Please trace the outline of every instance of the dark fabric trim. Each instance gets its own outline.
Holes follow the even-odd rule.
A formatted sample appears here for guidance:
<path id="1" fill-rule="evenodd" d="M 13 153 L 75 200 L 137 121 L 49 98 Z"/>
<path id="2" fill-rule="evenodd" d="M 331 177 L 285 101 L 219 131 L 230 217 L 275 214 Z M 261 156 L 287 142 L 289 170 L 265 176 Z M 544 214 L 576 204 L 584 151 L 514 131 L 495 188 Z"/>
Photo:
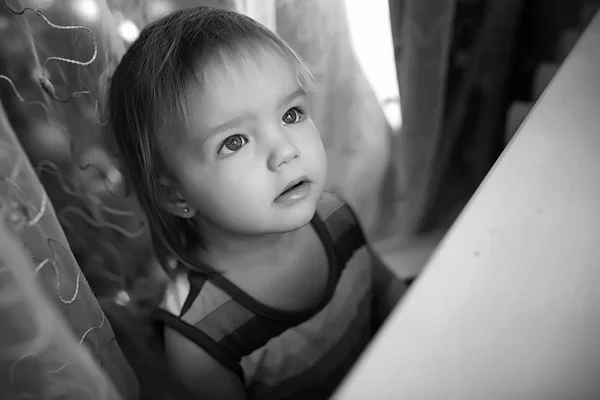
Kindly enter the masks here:
<path id="1" fill-rule="evenodd" d="M 328 230 L 316 213 L 311 222 L 325 249 L 327 255 L 329 267 L 329 276 L 327 281 L 325 294 L 319 303 L 308 309 L 297 311 L 284 310 L 272 307 L 258 301 L 249 295 L 232 282 L 222 275 L 216 275 L 210 278 L 213 283 L 224 291 L 236 301 L 254 313 L 269 319 L 288 322 L 297 324 L 308 320 L 326 306 L 333 296 L 339 275 L 339 269 L 334 244 Z"/>
<path id="2" fill-rule="evenodd" d="M 225 336 L 219 343 L 241 358 L 248 355 L 267 344 L 267 342 L 273 338 L 278 336 L 287 330 L 297 325 L 285 321 L 281 321 L 270 319 L 257 315 L 256 314 L 253 318 Z"/>
<path id="3" fill-rule="evenodd" d="M 364 350 L 371 338 L 370 329 L 370 322 L 359 318 L 354 320 L 348 328 L 344 337 L 338 342 L 313 365 L 305 371 L 280 383 L 275 387 L 269 387 L 260 383 L 251 384 L 248 388 L 248 393 L 257 392 L 257 399 L 281 400 L 304 399 L 328 399 L 350 370 Z M 370 309 L 370 296 L 366 296 L 360 303 L 359 307 L 362 311 Z"/>
<path id="4" fill-rule="evenodd" d="M 362 230 L 358 226 L 354 225 L 352 227 L 342 234 L 337 243 L 336 247 L 336 251 L 338 255 L 338 259 L 341 265 L 346 265 L 348 261 L 353 255 L 356 251 L 365 245 L 366 243 Z"/>
<path id="5" fill-rule="evenodd" d="M 183 306 L 179 316 L 183 316 L 191 307 L 194 302 L 198 296 L 207 279 L 205 277 L 194 271 L 190 271 L 188 274 L 188 281 L 190 285 L 190 291 Z"/>
<path id="6" fill-rule="evenodd" d="M 153 319 L 161 322 L 165 325 L 179 333 L 204 350 L 217 361 L 233 372 L 244 382 L 244 376 L 243 371 L 239 363 L 240 359 L 235 357 L 228 349 L 220 345 L 202 331 L 195 328 L 171 313 L 165 310 L 159 309 L 152 314 Z"/>
<path id="7" fill-rule="evenodd" d="M 342 212 L 338 215 L 344 216 L 344 214 L 350 216 L 351 222 L 348 229 L 338 239 L 336 248 L 340 257 L 337 261 L 344 265 L 352 256 L 355 251 L 368 244 L 366 237 L 356 213 L 350 204 L 344 202 L 343 206 L 335 212 L 337 213 L 345 209 L 345 212 Z M 332 219 L 328 218 L 326 223 L 335 223 Z M 345 250 L 343 252 L 339 250 Z"/>
<path id="8" fill-rule="evenodd" d="M 224 346 L 241 358 L 251 353 L 257 349 L 263 346 L 272 338 L 278 336 L 286 330 L 302 323 L 305 320 L 298 320 L 294 321 L 269 318 L 256 314 L 255 317 L 243 324 L 219 341 L 220 345 Z M 322 240 L 328 248 L 334 248 L 338 255 L 336 258 L 337 265 L 345 265 L 354 252 L 365 243 L 364 237 L 360 228 L 355 222 L 348 226 L 348 227 L 337 241 L 335 247 L 332 239 L 329 235 L 325 236 L 328 231 L 324 223 L 316 222 L 317 226 L 316 229 L 323 234 Z M 335 213 L 342 213 L 337 217 L 331 219 L 332 223 L 349 222 L 348 215 L 352 215 L 349 210 L 342 207 L 338 209 Z M 336 269 L 336 279 L 331 281 L 336 285 L 339 279 L 339 274 Z M 325 290 L 329 294 L 329 288 Z M 331 293 L 335 291 L 335 286 L 334 287 Z M 332 299 L 329 297 L 327 303 Z"/>

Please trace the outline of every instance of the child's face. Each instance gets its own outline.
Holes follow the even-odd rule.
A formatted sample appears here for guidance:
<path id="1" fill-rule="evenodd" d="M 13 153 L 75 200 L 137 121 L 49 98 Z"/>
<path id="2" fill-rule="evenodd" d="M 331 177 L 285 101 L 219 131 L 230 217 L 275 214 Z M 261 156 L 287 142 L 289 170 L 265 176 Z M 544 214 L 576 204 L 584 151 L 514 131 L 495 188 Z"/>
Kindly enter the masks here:
<path id="1" fill-rule="evenodd" d="M 312 120 L 307 97 L 299 83 L 296 71 L 289 61 L 273 52 L 264 50 L 261 54 L 235 60 L 226 56 L 223 62 L 215 62 L 205 76 L 203 87 L 190 90 L 190 131 L 176 152 L 172 155 L 175 175 L 178 179 L 181 192 L 187 202 L 199 215 L 198 222 L 237 234 L 282 233 L 297 229 L 309 222 L 314 213 L 323 189 L 326 172 L 326 155 L 319 133 Z M 304 176 L 310 181 L 308 194 L 302 199 L 284 202 L 278 197 L 290 182 Z"/>

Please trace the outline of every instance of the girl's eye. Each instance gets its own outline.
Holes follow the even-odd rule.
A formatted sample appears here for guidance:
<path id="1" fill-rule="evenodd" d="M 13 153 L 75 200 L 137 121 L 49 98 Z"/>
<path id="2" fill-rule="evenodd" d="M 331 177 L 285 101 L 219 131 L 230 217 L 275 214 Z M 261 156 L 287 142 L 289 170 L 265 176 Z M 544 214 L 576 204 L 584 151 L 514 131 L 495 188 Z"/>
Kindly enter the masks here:
<path id="1" fill-rule="evenodd" d="M 236 152 L 240 149 L 247 143 L 247 139 L 241 135 L 236 134 L 229 137 L 222 143 L 219 149 L 218 154 L 220 156 L 226 156 L 232 154 Z"/>
<path id="2" fill-rule="evenodd" d="M 286 124 L 294 124 L 299 122 L 303 119 L 305 115 L 305 111 L 301 109 L 298 107 L 294 107 L 285 112 L 281 120 Z"/>

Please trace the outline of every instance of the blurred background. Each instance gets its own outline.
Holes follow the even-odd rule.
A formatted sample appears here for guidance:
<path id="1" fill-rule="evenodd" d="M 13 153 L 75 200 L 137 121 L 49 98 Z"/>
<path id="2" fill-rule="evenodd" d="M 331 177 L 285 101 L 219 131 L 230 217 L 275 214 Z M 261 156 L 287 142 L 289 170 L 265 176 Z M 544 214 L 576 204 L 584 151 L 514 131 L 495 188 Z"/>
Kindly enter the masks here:
<path id="1" fill-rule="evenodd" d="M 329 156 L 329 188 L 342 194 L 355 208 L 371 243 L 399 276 L 415 279 L 433 251 L 517 130 L 599 7 L 598 1 L 570 0 L 25 0 L 0 0 L 0 210 L 6 222 L 0 233 L 0 315 L 4 331 L 0 335 L 0 398 L 52 390 L 69 398 L 135 398 L 135 381 L 122 356 L 96 298 L 112 298 L 132 285 L 130 278 L 149 265 L 151 252 L 143 216 L 119 170 L 120 163 L 106 139 L 105 94 L 110 75 L 125 50 L 146 24 L 176 9 L 202 4 L 231 9 L 250 15 L 278 33 L 307 60 L 323 89 L 313 113 Z M 66 383 L 75 380 L 95 382 L 79 385 L 77 393 Z M 29 383 L 32 371 L 44 377 L 34 387 Z"/>

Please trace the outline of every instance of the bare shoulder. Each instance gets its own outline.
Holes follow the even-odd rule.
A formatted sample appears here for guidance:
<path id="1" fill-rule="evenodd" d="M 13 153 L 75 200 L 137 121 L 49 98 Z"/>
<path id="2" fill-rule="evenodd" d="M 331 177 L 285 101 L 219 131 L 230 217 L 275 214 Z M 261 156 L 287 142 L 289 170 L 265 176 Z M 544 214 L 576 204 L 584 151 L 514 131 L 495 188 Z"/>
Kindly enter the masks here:
<path id="1" fill-rule="evenodd" d="M 222 365 L 204 350 L 177 332 L 167 327 L 165 331 L 165 344 L 168 363 L 170 368 L 173 373 L 189 391 L 203 399 L 226 400 L 241 400 L 246 398 L 243 383 L 237 375 Z"/>

